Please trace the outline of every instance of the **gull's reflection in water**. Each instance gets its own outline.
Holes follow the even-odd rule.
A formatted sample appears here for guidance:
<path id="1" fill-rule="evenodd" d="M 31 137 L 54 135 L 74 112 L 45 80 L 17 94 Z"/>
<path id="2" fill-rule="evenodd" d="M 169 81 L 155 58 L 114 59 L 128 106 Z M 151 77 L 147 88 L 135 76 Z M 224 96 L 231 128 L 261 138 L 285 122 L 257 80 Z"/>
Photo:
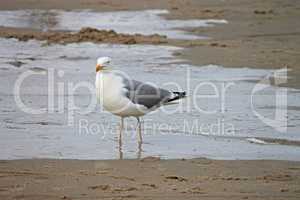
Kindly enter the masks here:
<path id="1" fill-rule="evenodd" d="M 143 152 L 142 147 L 142 142 L 138 142 L 138 148 L 137 155 L 137 159 L 141 159 L 142 155 L 142 150 Z"/>
<path id="2" fill-rule="evenodd" d="M 119 154 L 119 159 L 122 160 L 123 158 L 122 144 L 122 143 L 119 139 L 119 143 L 118 141 L 119 145 L 118 146 Z"/>
<path id="3" fill-rule="evenodd" d="M 135 158 L 140 159 L 142 158 L 142 153 L 143 151 L 142 146 L 142 142 L 138 142 L 137 151 L 137 155 L 136 153 L 137 157 Z M 118 143 L 118 147 L 119 159 L 121 160 L 123 159 L 123 155 L 122 142 L 119 141 Z"/>

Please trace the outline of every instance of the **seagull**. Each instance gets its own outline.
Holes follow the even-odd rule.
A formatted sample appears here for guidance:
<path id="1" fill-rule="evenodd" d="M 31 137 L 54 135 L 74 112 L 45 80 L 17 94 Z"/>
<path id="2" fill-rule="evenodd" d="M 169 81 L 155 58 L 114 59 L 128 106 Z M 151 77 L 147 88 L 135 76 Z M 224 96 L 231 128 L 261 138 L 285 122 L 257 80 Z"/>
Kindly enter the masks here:
<path id="1" fill-rule="evenodd" d="M 129 117 L 135 117 L 137 120 L 138 133 L 139 144 L 142 144 L 141 122 L 140 118 L 150 112 L 162 106 L 177 103 L 186 96 L 186 92 L 173 92 L 165 89 L 159 88 L 149 83 L 145 83 L 131 79 L 123 72 L 108 69 L 112 59 L 109 57 L 100 57 L 97 59 L 96 70 L 96 81 L 95 81 L 97 101 L 103 106 L 105 110 L 117 116 L 121 117 L 119 136 L 119 143 L 122 144 L 122 133 L 124 126 L 124 118 Z"/>

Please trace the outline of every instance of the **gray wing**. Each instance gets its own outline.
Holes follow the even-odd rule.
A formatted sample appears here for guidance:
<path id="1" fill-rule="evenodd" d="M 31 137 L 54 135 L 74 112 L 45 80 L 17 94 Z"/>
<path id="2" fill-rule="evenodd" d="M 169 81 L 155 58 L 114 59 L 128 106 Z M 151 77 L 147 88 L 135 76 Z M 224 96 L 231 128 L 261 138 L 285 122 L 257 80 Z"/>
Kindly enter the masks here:
<path id="1" fill-rule="evenodd" d="M 130 99 L 133 103 L 138 104 L 144 105 L 145 106 L 149 109 L 155 107 L 157 107 L 163 104 L 168 102 L 171 98 L 172 94 L 170 91 L 152 86 L 152 85 L 144 83 L 134 80 L 129 80 L 125 78 L 124 80 L 123 78 L 124 87 L 128 90 L 126 93 L 126 97 Z"/>

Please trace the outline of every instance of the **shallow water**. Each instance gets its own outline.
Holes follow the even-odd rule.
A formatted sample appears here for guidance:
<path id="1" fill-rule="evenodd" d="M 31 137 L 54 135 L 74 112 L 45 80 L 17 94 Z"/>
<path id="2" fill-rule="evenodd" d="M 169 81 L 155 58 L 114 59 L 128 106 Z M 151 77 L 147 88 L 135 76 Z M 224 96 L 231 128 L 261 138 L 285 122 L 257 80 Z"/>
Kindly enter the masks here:
<path id="1" fill-rule="evenodd" d="M 173 56 L 179 48 L 170 46 L 95 44 L 87 43 L 45 46 L 39 41 L 20 42 L 13 39 L 0 39 L 0 75 L 1 79 L 0 90 L 0 159 L 43 158 L 103 159 L 132 158 L 150 156 L 160 156 L 164 158 L 181 158 L 204 157 L 220 159 L 266 159 L 299 160 L 300 150 L 299 146 L 279 145 L 259 142 L 253 144 L 253 137 L 281 138 L 299 141 L 300 113 L 299 105 L 300 91 L 286 88 L 280 88 L 263 84 L 256 84 L 261 80 L 272 80 L 274 75 L 272 70 L 241 68 L 225 68 L 213 65 L 201 66 L 191 66 Z M 186 90 L 189 97 L 180 104 L 162 108 L 144 117 L 144 143 L 140 148 L 136 141 L 135 119 L 126 119 L 126 130 L 122 148 L 118 147 L 117 132 L 118 118 L 102 110 L 100 106 L 94 103 L 95 59 L 100 56 L 110 56 L 113 60 L 112 64 L 114 70 L 121 70 L 134 79 L 151 82 L 159 86 L 175 90 Z M 275 105 L 276 93 L 279 97 L 283 96 L 287 91 L 287 113 L 281 112 L 287 119 L 287 131 L 283 131 L 277 126 L 268 125 L 266 119 L 273 119 L 276 113 L 285 110 L 283 104 Z M 24 81 L 20 81 L 20 97 L 21 103 L 17 103 L 18 91 L 14 89 L 19 79 L 27 74 Z M 53 77 L 53 83 L 48 85 L 49 77 Z M 285 122 L 285 118 L 281 119 L 275 125 Z M 254 100 L 251 107 L 251 94 Z M 264 90 L 255 92 L 256 88 Z M 175 83 L 181 88 L 176 88 Z M 75 92 L 71 93 L 74 88 Z"/>
<path id="2" fill-rule="evenodd" d="M 255 84 L 254 81 L 272 73 L 268 70 L 252 70 L 248 68 L 236 69 L 228 69 L 213 65 L 198 67 L 181 64 L 182 60 L 175 59 L 171 54 L 179 48 L 165 46 L 137 45 L 132 46 L 104 44 L 100 45 L 91 43 L 71 44 L 65 46 L 55 45 L 43 47 L 41 42 L 33 41 L 23 43 L 12 39 L 8 40 L 0 39 L 1 67 L 0 105 L 1 135 L 0 145 L 2 150 L 0 155 L 0 159 L 32 158 L 30 157 L 49 158 L 104 159 L 119 158 L 119 154 L 116 130 L 119 118 L 101 110 L 100 106 L 94 107 L 86 114 L 78 113 L 86 110 L 94 93 L 85 88 L 77 89 L 73 97 L 67 90 L 68 84 L 88 83 L 93 86 L 95 73 L 94 72 L 95 59 L 100 55 L 110 55 L 113 59 L 114 70 L 121 70 L 138 80 L 149 81 L 161 86 L 168 88 L 167 82 L 178 83 L 191 96 L 179 107 L 171 106 L 164 110 L 160 110 L 145 116 L 144 128 L 145 142 L 142 147 L 141 156 L 154 155 L 161 156 L 165 158 L 196 157 L 205 157 L 225 159 L 284 159 L 299 160 L 300 147 L 291 146 L 254 144 L 247 141 L 247 137 L 275 137 L 299 140 L 299 110 L 289 109 L 289 128 L 287 133 L 280 133 L 257 118 L 251 110 L 249 96 Z M 48 109 L 48 87 L 47 75 L 41 74 L 50 69 L 54 69 L 54 108 L 53 113 L 38 114 L 26 114 L 15 101 L 13 88 L 21 74 L 26 71 L 37 73 L 26 78 L 21 87 L 21 99 L 28 108 Z M 224 113 L 220 109 L 221 98 L 212 99 L 200 98 L 193 102 L 193 93 L 198 85 L 206 81 L 218 87 L 223 84 L 235 83 L 226 93 L 226 104 Z M 135 119 L 127 119 L 128 125 L 122 149 L 124 158 L 133 158 L 139 156 L 138 146 L 136 140 Z M 272 105 L 273 92 L 279 88 L 270 87 L 262 94 L 257 96 L 257 109 L 260 114 L 268 116 L 274 112 L 274 108 L 267 106 Z M 299 93 L 294 90 L 289 95 L 289 105 L 298 107 Z M 212 88 L 203 86 L 196 94 L 214 94 Z M 61 83 L 65 84 L 65 91 L 64 96 L 58 96 L 57 91 Z M 204 110 L 211 110 L 217 108 L 216 114 L 207 114 L 199 111 L 195 105 Z M 222 132 L 222 126 L 234 125 L 232 132 Z M 8 63 L 15 60 L 23 62 L 22 66 L 18 68 Z M 74 99 L 77 109 L 71 108 L 69 102 Z M 57 76 L 59 70 L 64 72 L 62 77 Z M 57 108 L 63 97 L 62 109 Z M 213 126 L 212 130 L 208 131 L 207 126 Z M 199 128 L 192 128 L 196 123 Z M 189 73 L 191 78 L 186 78 Z"/>
<path id="3" fill-rule="evenodd" d="M 66 11 L 58 10 L 50 10 L 46 11 L 42 10 L 20 10 L 16 11 L 0 11 L 0 26 L 14 27 L 31 28 L 47 31 L 48 30 L 64 30 L 77 31 L 84 27 L 90 27 L 107 30 L 112 29 L 119 33 L 124 33 L 133 34 L 137 33 L 146 35 L 157 34 L 165 35 L 170 38 L 181 39 L 195 39 L 208 38 L 206 37 L 202 37 L 189 34 L 186 32 L 179 30 L 179 28 L 188 27 L 204 27 L 227 23 L 227 20 L 218 20 L 214 19 L 202 20 L 167 20 L 160 16 L 162 14 L 167 14 L 168 10 L 157 10 L 135 11 L 102 12 L 93 12 L 89 10 Z"/>

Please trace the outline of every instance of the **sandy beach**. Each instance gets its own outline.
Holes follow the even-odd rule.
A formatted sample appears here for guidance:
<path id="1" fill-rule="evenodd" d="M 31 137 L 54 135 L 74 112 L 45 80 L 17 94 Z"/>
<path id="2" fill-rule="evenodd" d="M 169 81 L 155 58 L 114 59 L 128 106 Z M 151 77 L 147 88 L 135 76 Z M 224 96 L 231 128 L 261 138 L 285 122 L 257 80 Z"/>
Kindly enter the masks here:
<path id="1" fill-rule="evenodd" d="M 48 200 L 59 199 L 231 199 L 300 199 L 300 162 L 267 160 L 240 160 L 228 161 L 224 160 L 190 159 L 162 160 L 156 157 L 147 157 L 142 159 L 124 160 L 49 160 L 39 159 L 17 160 L 0 160 L 0 199 L 43 199 Z M 227 19 L 229 23 L 211 27 L 191 28 L 187 30 L 194 34 L 202 35 L 212 38 L 208 40 L 195 40 L 191 41 L 170 39 L 160 35 L 145 36 L 141 35 L 119 34 L 114 32 L 93 30 L 88 29 L 71 35 L 67 32 L 43 32 L 38 30 L 6 27 L 0 27 L 0 37 L 9 38 L 16 38 L 23 41 L 31 39 L 46 40 L 50 43 L 70 43 L 86 41 L 101 43 L 134 44 L 149 44 L 185 47 L 185 49 L 176 52 L 176 57 L 187 59 L 189 63 L 197 65 L 218 64 L 227 67 L 245 67 L 261 69 L 277 69 L 286 66 L 290 69 L 288 83 L 284 85 L 293 88 L 300 88 L 300 21 L 300 2 L 296 0 L 275 1 L 245 0 L 229 0 L 225 1 L 211 0 L 164 0 L 160 1 L 134 0 L 123 1 L 119 0 L 63 0 L 0 0 L 0 10 L 37 9 L 91 9 L 99 11 L 114 11 L 154 9 L 169 9 L 168 19 Z M 97 36 L 90 37 L 91 32 Z"/>
<path id="2" fill-rule="evenodd" d="M 271 199 L 299 199 L 300 173 L 300 162 L 276 161 L 217 161 L 204 159 L 178 160 L 160 160 L 154 157 L 148 157 L 140 160 L 115 160 L 93 161 L 63 160 L 29 160 L 1 161 L 0 170 L 0 195 L 1 199 L 29 199 L 33 200 L 44 199 L 141 199 Z"/>

